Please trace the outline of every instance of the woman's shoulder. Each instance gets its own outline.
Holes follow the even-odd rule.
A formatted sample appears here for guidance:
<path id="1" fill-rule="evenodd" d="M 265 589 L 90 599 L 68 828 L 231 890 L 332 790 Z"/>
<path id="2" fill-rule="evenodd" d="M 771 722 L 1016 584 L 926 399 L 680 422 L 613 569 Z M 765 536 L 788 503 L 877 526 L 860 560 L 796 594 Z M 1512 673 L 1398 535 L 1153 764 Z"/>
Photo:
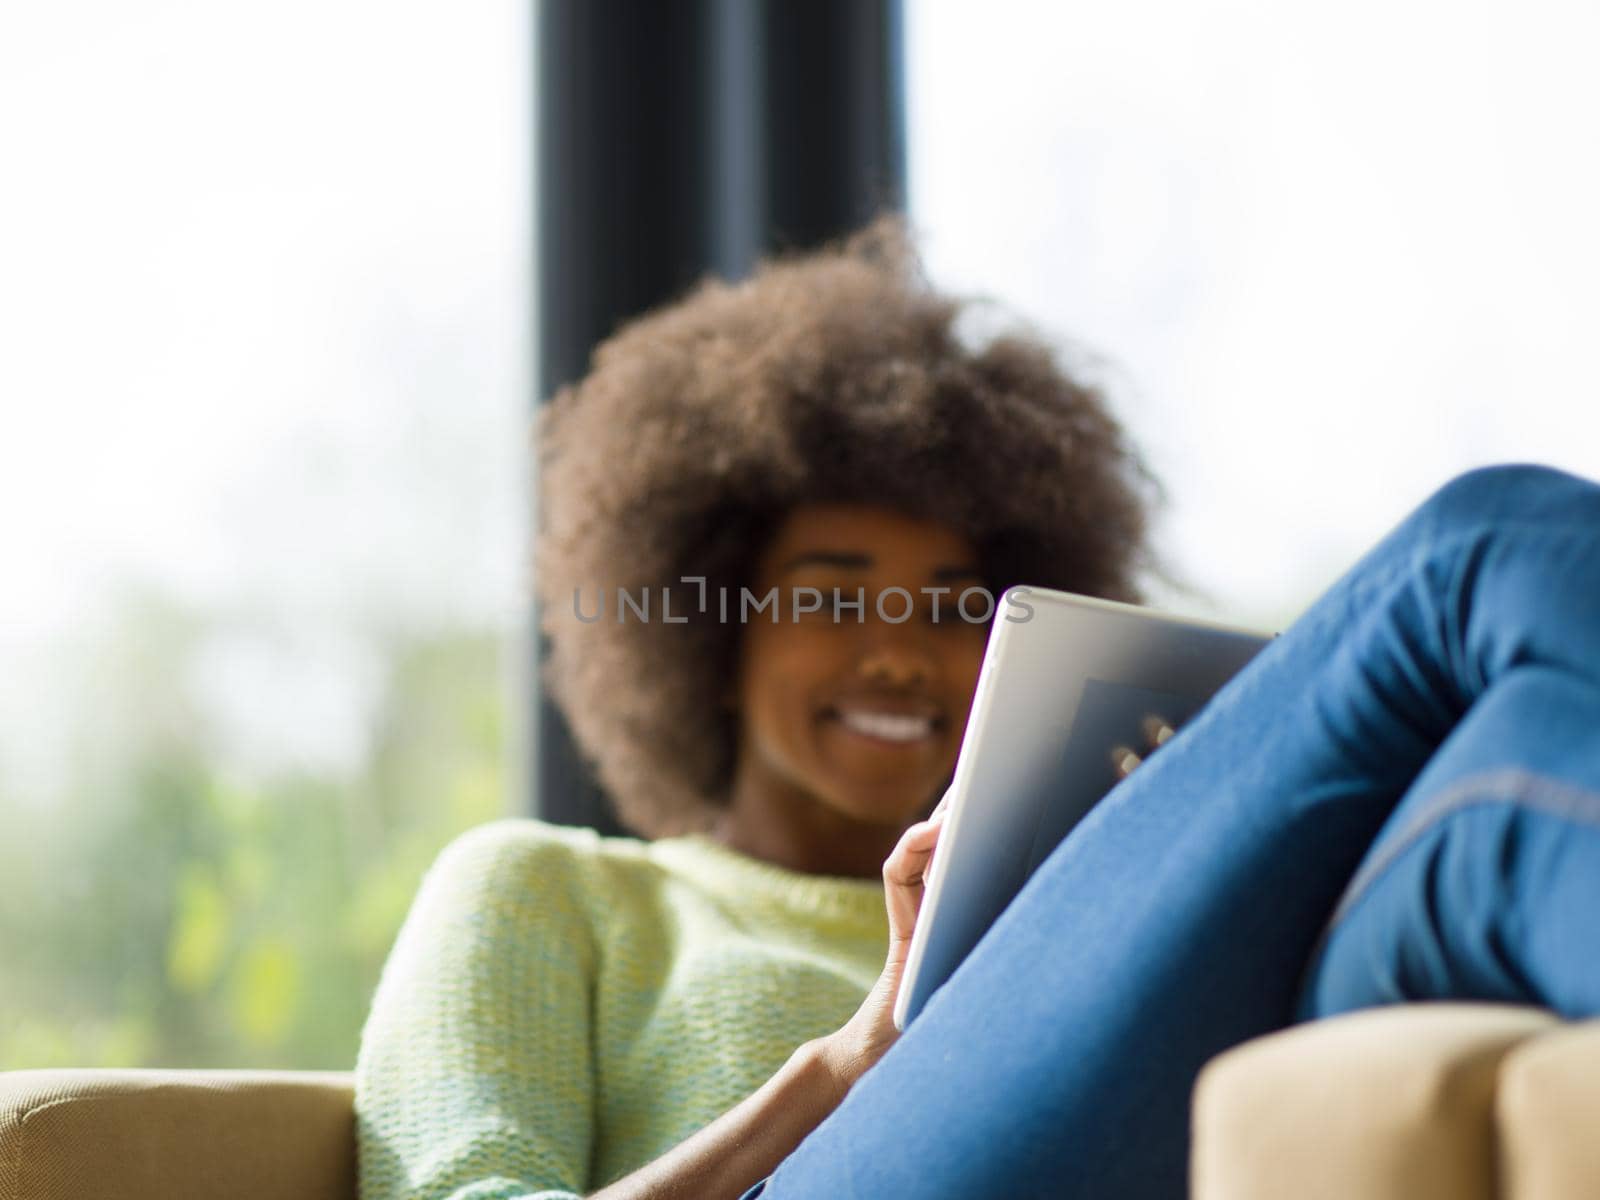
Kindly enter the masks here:
<path id="1" fill-rule="evenodd" d="M 605 890 L 620 875 L 651 871 L 647 843 L 631 838 L 602 837 L 592 829 L 553 825 L 533 818 L 506 818 L 477 826 L 459 835 L 441 853 L 429 875 L 523 896 L 558 890 L 565 893 Z"/>
<path id="2" fill-rule="evenodd" d="M 491 857 L 566 857 L 592 855 L 603 840 L 593 829 L 557 825 L 531 818 L 506 817 L 475 826 L 459 834 L 445 849 L 444 856 Z"/>

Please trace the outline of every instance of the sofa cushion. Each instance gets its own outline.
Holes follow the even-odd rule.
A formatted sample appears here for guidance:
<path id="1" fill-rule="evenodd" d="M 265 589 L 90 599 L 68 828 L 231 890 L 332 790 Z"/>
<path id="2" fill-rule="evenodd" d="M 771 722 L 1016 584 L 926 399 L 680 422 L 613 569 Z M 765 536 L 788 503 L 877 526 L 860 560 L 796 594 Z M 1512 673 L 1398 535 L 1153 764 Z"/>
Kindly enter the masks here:
<path id="1" fill-rule="evenodd" d="M 1497 1102 L 1502 1154 L 1502 1187 L 1507 1200 L 1570 1200 L 1574 1197 L 1600 1197 L 1600 1021 L 1591 1021 L 1542 1036 L 1515 1050 L 1503 1065 Z"/>
<path id="2" fill-rule="evenodd" d="M 1305 1025 L 1249 1042 L 1218 1057 L 1204 1069 L 1196 1087 L 1191 1175 L 1193 1200 L 1350 1200 L 1488 1200 L 1495 1195 L 1494 1098 L 1500 1062 L 1515 1046 L 1554 1027 L 1554 1017 L 1536 1010 L 1488 1005 L 1430 1004 L 1377 1009 Z"/>

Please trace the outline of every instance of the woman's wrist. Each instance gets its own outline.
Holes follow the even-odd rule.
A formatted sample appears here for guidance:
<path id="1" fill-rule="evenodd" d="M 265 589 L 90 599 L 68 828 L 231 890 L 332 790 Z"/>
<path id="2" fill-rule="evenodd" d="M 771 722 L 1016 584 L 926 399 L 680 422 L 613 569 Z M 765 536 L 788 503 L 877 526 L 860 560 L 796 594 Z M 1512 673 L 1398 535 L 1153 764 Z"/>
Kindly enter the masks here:
<path id="1" fill-rule="evenodd" d="M 859 1034 L 852 1023 L 828 1035 L 805 1044 L 797 1053 L 808 1055 L 813 1061 L 821 1079 L 832 1094 L 833 1105 L 840 1103 L 859 1078 L 881 1057 L 881 1051 L 876 1052 Z"/>

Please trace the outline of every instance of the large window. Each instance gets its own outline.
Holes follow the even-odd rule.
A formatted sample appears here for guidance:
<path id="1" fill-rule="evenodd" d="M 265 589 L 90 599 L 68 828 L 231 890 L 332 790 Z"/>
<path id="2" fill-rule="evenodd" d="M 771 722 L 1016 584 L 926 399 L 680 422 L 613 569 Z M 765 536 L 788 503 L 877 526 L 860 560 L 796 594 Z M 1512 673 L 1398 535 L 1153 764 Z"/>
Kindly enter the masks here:
<path id="1" fill-rule="evenodd" d="M 1600 320 L 1600 165 L 1590 147 L 1600 143 L 1600 10 L 1560 0 L 1311 4 L 1072 0 L 907 0 L 910 201 L 938 281 L 1010 303 L 1057 338 L 1079 340 L 1171 494 L 1162 540 L 1175 571 L 1197 592 L 1163 592 L 1166 602 L 1281 625 L 1412 504 L 1454 472 L 1494 460 L 1533 459 L 1600 476 L 1600 361 L 1592 345 Z"/>
<path id="2" fill-rule="evenodd" d="M 529 225 L 529 12 L 514 0 L 237 4 L 107 1 L 6 6 L 0 20 L 0 563 L 0 1067 L 77 1064 L 349 1066 L 377 971 L 424 866 L 453 832 L 508 808 L 524 539 Z"/>

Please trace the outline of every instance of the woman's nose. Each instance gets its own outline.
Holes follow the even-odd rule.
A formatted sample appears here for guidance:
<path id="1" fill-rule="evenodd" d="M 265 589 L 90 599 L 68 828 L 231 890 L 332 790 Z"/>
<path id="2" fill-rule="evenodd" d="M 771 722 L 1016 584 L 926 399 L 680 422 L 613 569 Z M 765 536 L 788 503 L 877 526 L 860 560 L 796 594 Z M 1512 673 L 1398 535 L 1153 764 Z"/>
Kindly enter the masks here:
<path id="1" fill-rule="evenodd" d="M 858 669 L 861 676 L 872 682 L 897 688 L 907 688 L 928 682 L 932 675 L 932 666 L 927 655 L 915 646 L 903 640 L 892 642 L 881 642 L 867 650 L 859 660 Z"/>

